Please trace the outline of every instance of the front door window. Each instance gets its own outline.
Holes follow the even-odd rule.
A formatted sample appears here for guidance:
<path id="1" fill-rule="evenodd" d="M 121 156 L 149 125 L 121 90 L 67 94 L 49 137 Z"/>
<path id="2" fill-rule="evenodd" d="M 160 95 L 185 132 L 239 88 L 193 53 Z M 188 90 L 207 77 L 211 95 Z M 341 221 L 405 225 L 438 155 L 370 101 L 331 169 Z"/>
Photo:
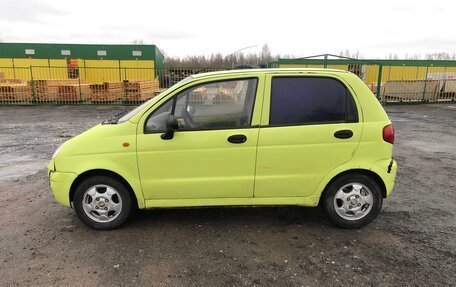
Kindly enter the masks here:
<path id="1" fill-rule="evenodd" d="M 257 83 L 257 79 L 241 79 L 209 83 L 195 86 L 180 93 L 170 99 L 153 113 L 146 122 L 145 133 L 164 132 L 164 123 L 167 116 L 172 114 L 177 118 L 179 125 L 179 130 L 203 130 L 226 129 L 233 129 L 246 127 L 250 126 Z"/>

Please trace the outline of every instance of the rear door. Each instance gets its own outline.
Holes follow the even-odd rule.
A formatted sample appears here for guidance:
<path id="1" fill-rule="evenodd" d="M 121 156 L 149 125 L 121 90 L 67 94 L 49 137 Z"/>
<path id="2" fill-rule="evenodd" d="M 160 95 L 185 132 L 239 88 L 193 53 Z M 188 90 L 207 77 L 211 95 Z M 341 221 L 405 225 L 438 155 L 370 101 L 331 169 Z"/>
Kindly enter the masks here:
<path id="1" fill-rule="evenodd" d="M 286 197 L 309 196 L 314 192 L 319 183 L 327 173 L 350 160 L 354 154 L 360 141 L 362 130 L 362 125 L 359 120 L 360 111 L 351 92 L 343 82 L 335 76 L 325 75 L 310 75 L 283 74 L 279 75 L 267 75 L 266 82 L 265 96 L 259 138 L 254 197 Z"/>

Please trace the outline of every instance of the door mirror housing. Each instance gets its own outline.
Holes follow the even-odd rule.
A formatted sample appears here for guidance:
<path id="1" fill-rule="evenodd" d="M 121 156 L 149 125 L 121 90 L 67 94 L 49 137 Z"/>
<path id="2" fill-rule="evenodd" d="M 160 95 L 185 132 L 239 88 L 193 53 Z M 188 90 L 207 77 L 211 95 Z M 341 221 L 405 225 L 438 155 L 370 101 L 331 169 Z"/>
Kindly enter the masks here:
<path id="1" fill-rule="evenodd" d="M 178 130 L 179 127 L 177 119 L 174 115 L 169 115 L 166 120 L 165 127 L 166 125 L 166 132 L 161 135 L 161 139 L 165 140 L 169 140 L 173 138 L 175 130 Z"/>

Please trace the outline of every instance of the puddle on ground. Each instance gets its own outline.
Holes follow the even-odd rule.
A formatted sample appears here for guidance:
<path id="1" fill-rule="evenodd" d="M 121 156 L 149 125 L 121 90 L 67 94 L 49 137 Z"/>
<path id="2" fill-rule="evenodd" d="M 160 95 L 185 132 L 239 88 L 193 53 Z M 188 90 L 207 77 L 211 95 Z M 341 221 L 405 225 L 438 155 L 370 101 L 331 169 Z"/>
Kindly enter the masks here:
<path id="1" fill-rule="evenodd" d="M 13 179 L 27 176 L 35 174 L 47 166 L 47 161 L 42 159 L 37 159 L 30 156 L 8 155 L 2 154 L 2 160 L 0 163 L 0 180 Z"/>
<path id="2" fill-rule="evenodd" d="M 409 146 L 421 151 L 426 152 L 434 153 L 437 152 L 441 152 L 453 154 L 456 154 L 456 145 L 445 142 L 428 142 L 417 140 L 408 140 L 400 143 L 403 145 Z"/>

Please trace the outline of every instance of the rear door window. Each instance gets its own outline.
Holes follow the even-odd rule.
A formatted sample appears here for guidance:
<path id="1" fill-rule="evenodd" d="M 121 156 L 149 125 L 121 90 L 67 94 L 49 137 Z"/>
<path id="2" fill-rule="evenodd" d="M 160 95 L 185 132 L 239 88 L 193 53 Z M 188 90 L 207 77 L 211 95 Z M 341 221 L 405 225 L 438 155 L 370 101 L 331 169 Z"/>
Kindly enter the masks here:
<path id="1" fill-rule="evenodd" d="M 330 123 L 357 122 L 358 118 L 356 106 L 351 94 L 345 85 L 336 79 L 321 77 L 274 77 L 272 80 L 271 95 L 270 124 L 274 126 L 289 125 L 317 124 Z"/>

